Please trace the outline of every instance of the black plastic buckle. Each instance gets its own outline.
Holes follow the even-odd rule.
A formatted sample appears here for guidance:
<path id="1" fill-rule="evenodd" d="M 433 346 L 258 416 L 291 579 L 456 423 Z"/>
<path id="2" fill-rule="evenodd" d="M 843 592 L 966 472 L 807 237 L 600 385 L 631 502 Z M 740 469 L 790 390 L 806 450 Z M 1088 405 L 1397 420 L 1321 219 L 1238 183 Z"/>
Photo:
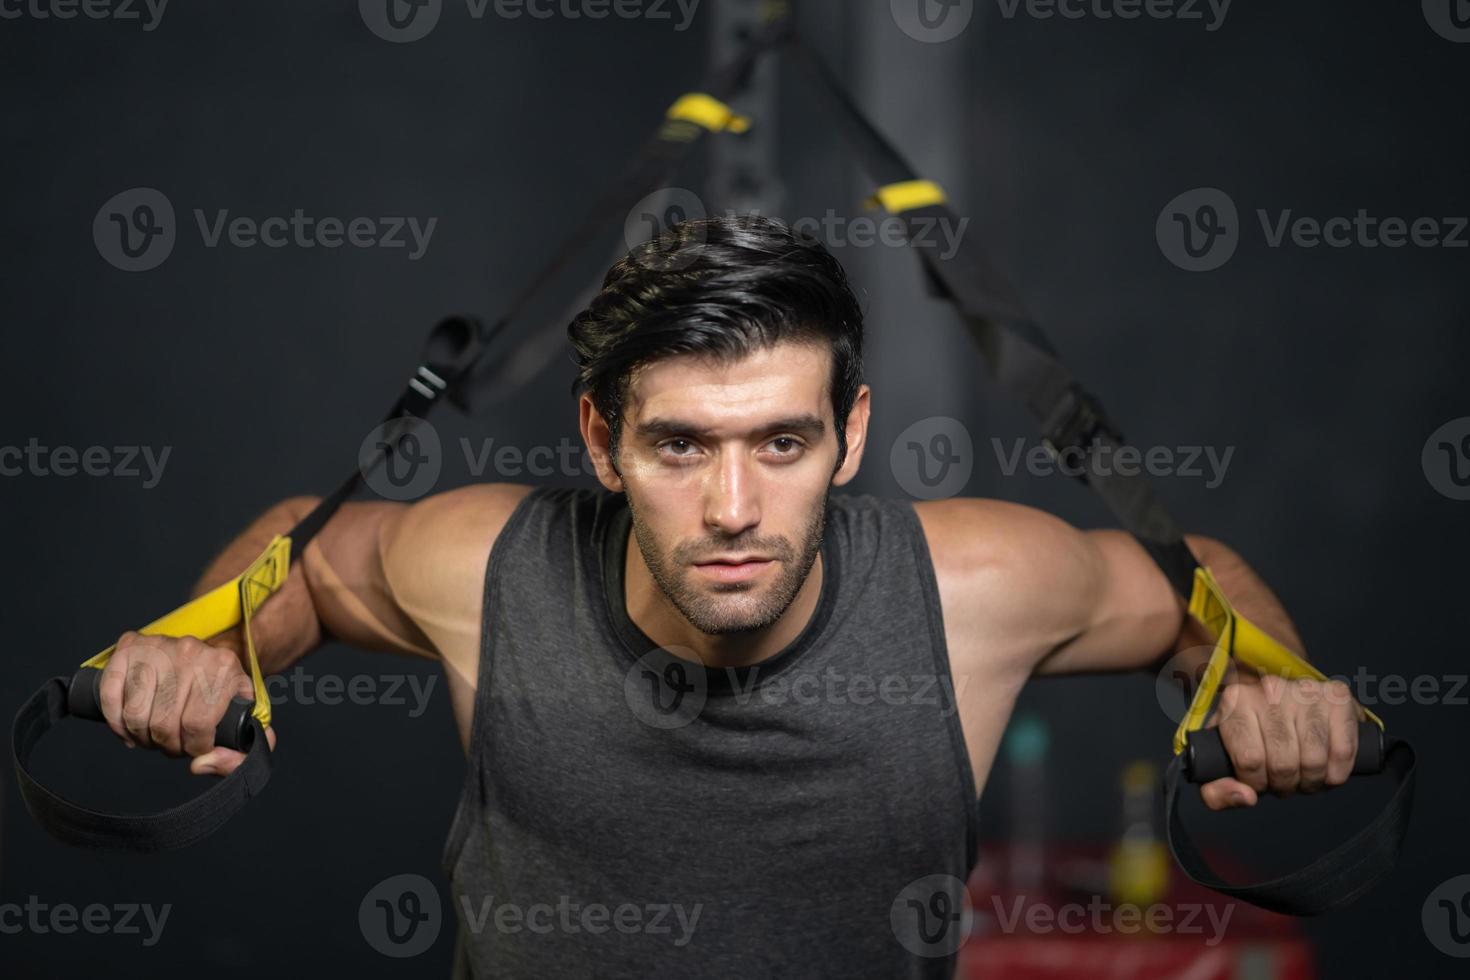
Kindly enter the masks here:
<path id="1" fill-rule="evenodd" d="M 1062 462 L 1062 454 L 1068 450 L 1089 451 L 1105 434 L 1118 444 L 1123 442 L 1123 436 L 1112 423 L 1098 400 L 1074 381 L 1066 391 L 1066 397 L 1043 427 L 1042 443 L 1055 461 Z M 1076 478 L 1086 482 L 1086 474 L 1078 474 Z"/>

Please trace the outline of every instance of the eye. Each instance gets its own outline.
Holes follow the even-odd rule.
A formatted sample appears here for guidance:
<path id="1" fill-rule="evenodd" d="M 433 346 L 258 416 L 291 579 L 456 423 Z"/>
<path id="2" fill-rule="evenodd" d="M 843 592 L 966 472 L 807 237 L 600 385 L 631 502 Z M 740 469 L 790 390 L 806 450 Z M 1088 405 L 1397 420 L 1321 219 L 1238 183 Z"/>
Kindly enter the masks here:
<path id="1" fill-rule="evenodd" d="M 657 445 L 657 451 L 664 456 L 679 459 L 690 458 L 693 454 L 694 444 L 691 440 L 682 438 L 674 438 Z"/>
<path id="2" fill-rule="evenodd" d="M 777 456 L 786 457 L 798 456 L 805 447 L 799 439 L 789 436 L 780 436 L 770 441 L 767 445 L 775 448 Z"/>

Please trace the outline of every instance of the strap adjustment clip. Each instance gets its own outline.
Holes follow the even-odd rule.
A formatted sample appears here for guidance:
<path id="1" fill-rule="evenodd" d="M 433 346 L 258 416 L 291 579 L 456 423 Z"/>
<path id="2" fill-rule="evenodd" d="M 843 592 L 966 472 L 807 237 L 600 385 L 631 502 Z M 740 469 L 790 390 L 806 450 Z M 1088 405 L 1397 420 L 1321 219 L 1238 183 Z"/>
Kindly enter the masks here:
<path id="1" fill-rule="evenodd" d="M 1105 436 L 1118 443 L 1124 442 L 1123 436 L 1109 418 L 1098 399 L 1087 391 L 1078 383 L 1073 380 L 1042 429 L 1043 433 L 1042 443 L 1054 460 L 1062 462 L 1062 454 L 1070 450 L 1085 452 L 1089 450 Z M 1086 483 L 1086 474 L 1082 473 L 1076 477 Z"/>
<path id="2" fill-rule="evenodd" d="M 399 414 L 405 413 L 422 417 L 436 401 L 449 387 L 448 381 L 426 365 L 421 365 L 410 379 L 398 406 Z"/>

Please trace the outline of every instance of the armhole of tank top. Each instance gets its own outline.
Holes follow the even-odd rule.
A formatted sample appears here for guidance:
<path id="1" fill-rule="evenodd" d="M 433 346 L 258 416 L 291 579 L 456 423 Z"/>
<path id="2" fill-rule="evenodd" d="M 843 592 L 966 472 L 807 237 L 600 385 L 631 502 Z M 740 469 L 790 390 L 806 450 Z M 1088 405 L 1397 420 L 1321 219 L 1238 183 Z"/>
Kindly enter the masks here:
<path id="1" fill-rule="evenodd" d="M 443 854 L 443 867 L 452 879 L 453 869 L 470 828 L 467 808 L 477 793 L 481 777 L 482 743 L 481 730 L 489 696 L 493 667 L 494 636 L 490 624 L 490 613 L 499 589 L 506 548 L 502 547 L 525 520 L 533 500 L 541 497 L 548 488 L 536 487 L 523 496 L 514 508 L 496 537 L 487 560 L 482 594 L 480 655 L 477 664 L 468 751 L 466 755 L 464 777 Z"/>
<path id="2" fill-rule="evenodd" d="M 941 600 L 931 554 L 922 524 L 911 502 L 898 499 L 898 509 L 910 530 L 920 582 L 928 611 L 928 619 L 936 672 L 943 680 L 950 702 L 945 723 L 955 757 L 961 792 L 966 805 L 966 865 L 972 870 L 978 855 L 978 793 L 966 746 L 944 628 Z"/>

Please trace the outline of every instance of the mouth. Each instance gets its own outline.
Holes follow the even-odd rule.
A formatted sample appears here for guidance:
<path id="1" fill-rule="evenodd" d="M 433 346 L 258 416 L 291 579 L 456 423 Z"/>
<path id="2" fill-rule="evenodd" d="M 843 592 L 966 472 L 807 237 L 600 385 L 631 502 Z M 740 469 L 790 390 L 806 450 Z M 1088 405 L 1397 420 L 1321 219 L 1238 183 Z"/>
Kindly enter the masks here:
<path id="1" fill-rule="evenodd" d="M 767 567 L 775 564 L 774 560 L 753 556 L 739 556 L 700 563 L 696 563 L 694 567 L 705 576 L 719 582 L 735 582 L 748 580 L 762 573 Z"/>

